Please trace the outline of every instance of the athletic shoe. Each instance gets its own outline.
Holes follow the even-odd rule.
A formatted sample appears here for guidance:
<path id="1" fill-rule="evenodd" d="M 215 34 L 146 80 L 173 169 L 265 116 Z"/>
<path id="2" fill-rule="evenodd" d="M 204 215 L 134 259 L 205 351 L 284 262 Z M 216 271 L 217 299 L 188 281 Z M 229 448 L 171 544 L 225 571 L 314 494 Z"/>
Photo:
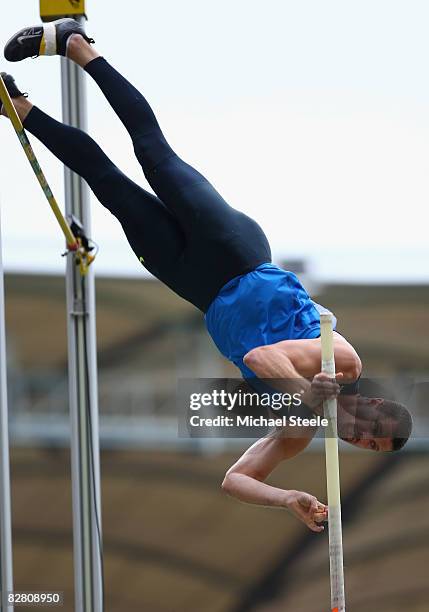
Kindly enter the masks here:
<path id="1" fill-rule="evenodd" d="M 72 34 L 80 34 L 88 43 L 94 43 L 93 39 L 87 36 L 82 25 L 73 19 L 69 18 L 64 18 L 51 22 L 36 26 L 24 28 L 15 34 L 6 44 L 4 51 L 4 55 L 7 60 L 13 62 L 17 62 L 29 57 L 36 57 L 40 55 L 61 55 L 66 56 L 68 40 Z"/>
<path id="2" fill-rule="evenodd" d="M 0 72 L 1 76 L 8 92 L 11 98 L 17 98 L 21 96 L 28 97 L 28 94 L 21 92 L 17 86 L 15 81 L 12 75 L 8 74 L 5 72 Z M 2 105 L 0 101 L 0 113 L 3 108 L 3 103 Z"/>

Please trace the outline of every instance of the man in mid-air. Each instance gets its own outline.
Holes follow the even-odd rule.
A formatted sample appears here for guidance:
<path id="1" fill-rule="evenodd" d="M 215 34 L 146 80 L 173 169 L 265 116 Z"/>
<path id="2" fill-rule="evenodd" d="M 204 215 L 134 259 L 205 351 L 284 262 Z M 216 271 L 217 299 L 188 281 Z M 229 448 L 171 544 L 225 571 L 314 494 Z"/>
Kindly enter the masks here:
<path id="1" fill-rule="evenodd" d="M 123 174 L 101 149 L 86 133 L 58 122 L 33 105 L 19 90 L 12 76 L 3 73 L 4 81 L 25 129 L 34 135 L 66 166 L 85 179 L 100 202 L 120 221 L 131 247 L 144 267 L 176 293 L 204 313 L 208 331 L 221 353 L 238 367 L 246 380 L 267 379 L 298 381 L 306 406 L 317 413 L 324 398 L 338 395 L 340 378 L 351 384 L 360 378 L 362 367 L 358 354 L 350 343 L 338 333 L 334 334 L 335 361 L 340 374 L 337 382 L 320 373 L 321 353 L 319 307 L 309 296 L 295 275 L 272 264 L 269 243 L 261 228 L 254 220 L 227 204 L 205 177 L 178 157 L 168 144 L 146 99 L 96 51 L 81 24 L 71 19 L 62 19 L 47 24 L 24 28 L 15 34 L 5 46 L 5 58 L 12 62 L 43 55 L 62 55 L 77 63 L 95 80 L 130 135 L 136 156 L 155 195 L 146 191 Z M 262 482 L 278 462 L 298 454 L 309 443 L 308 435 L 300 439 L 273 434 L 259 441 L 231 468 L 223 484 L 227 491 L 243 501 L 289 508 L 313 530 L 322 530 L 321 522 L 326 519 L 326 506 L 306 493 L 278 490 Z M 396 435 L 408 414 L 401 405 L 385 400 L 364 400 L 354 393 L 355 406 L 344 412 L 353 415 L 355 426 L 347 438 L 353 445 L 387 451 L 398 449 L 407 437 Z M 357 428 L 359 405 L 365 408 L 367 417 Z"/>

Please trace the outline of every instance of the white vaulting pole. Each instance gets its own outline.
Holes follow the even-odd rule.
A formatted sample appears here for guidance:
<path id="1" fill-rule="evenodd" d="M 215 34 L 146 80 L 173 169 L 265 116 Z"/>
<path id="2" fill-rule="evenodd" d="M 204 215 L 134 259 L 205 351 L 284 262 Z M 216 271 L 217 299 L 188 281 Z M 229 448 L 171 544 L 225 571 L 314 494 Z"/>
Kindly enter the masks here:
<path id="1" fill-rule="evenodd" d="M 337 419 L 337 399 L 332 399 L 324 402 L 324 415 L 328 420 L 328 425 L 325 429 L 325 450 L 327 481 L 329 544 L 331 598 L 331 612 L 345 612 L 345 604 L 342 531 L 340 484 Z M 322 371 L 331 377 L 335 378 L 335 365 L 333 335 L 333 314 L 324 312 L 320 317 L 321 323 Z"/>
<path id="2" fill-rule="evenodd" d="M 71 439 L 75 581 L 75 611 L 80 612 L 103 612 L 103 582 L 100 483 L 97 370 L 96 349 L 95 298 L 94 274 L 92 265 L 83 279 L 72 257 L 68 257 L 66 278 L 68 319 L 69 371 L 69 390 L 71 421 Z M 81 68 L 65 58 L 61 58 L 61 67 L 63 114 L 63 122 L 86 131 L 86 98 L 84 74 Z M 82 179 L 65 168 L 65 198 L 67 216 L 74 215 L 82 224 L 88 237 L 91 231 L 88 188 Z M 76 20 L 83 20 L 84 16 L 77 16 Z"/>
<path id="3" fill-rule="evenodd" d="M 1 603 L 0 608 L 2 612 L 10 612 L 15 608 L 7 602 L 7 593 L 13 591 L 12 552 L 11 519 L 11 501 L 9 455 L 8 412 L 7 399 L 7 374 L 4 301 L 4 287 L 1 244 L 1 226 L 0 228 L 0 544 L 1 548 L 0 563 L 0 575 Z"/>

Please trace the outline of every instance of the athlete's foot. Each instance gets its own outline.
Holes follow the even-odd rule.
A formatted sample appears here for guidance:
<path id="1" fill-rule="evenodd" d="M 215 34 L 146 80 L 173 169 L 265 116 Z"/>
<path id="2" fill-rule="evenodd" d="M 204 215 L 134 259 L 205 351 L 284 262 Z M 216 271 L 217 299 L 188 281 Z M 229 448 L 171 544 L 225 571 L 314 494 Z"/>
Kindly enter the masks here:
<path id="1" fill-rule="evenodd" d="M 91 61 L 101 56 L 90 43 L 79 34 L 74 34 L 69 37 L 67 48 L 67 57 L 83 68 Z"/>
<path id="2" fill-rule="evenodd" d="M 21 121 L 24 122 L 33 105 L 27 98 L 27 94 L 20 91 L 15 82 L 14 78 L 10 75 L 2 71 L 1 75 L 4 83 L 12 100 L 14 106 Z M 7 117 L 6 111 L 3 105 L 0 102 L 0 115 Z"/>
<path id="3" fill-rule="evenodd" d="M 81 39 L 87 43 L 94 43 L 93 39 L 87 36 L 82 25 L 73 19 L 69 18 L 65 18 L 41 25 L 24 28 L 12 36 L 5 46 L 4 53 L 6 59 L 12 62 L 20 61 L 29 57 L 36 57 L 42 55 L 57 55 L 68 56 L 68 47 L 74 34 L 78 34 Z"/>

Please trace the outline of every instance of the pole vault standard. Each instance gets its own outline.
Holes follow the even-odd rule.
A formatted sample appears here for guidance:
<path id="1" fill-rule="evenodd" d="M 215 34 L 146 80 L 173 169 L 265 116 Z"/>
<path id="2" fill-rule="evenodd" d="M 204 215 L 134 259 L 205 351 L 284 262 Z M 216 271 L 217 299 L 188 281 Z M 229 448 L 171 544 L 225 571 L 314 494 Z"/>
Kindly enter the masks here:
<path id="1" fill-rule="evenodd" d="M 331 612 L 345 612 L 345 602 L 343 556 L 340 486 L 337 420 L 337 399 L 332 399 L 324 402 L 324 415 L 328 420 L 328 425 L 325 429 L 325 450 L 327 483 L 328 505 L 329 545 L 331 600 Z M 331 313 L 322 313 L 320 317 L 321 323 L 322 371 L 335 379 L 335 365 L 333 335 L 333 317 Z"/>
<path id="2" fill-rule="evenodd" d="M 80 612 L 103 612 L 103 575 L 99 447 L 97 367 L 96 352 L 95 298 L 94 274 L 91 267 L 83 277 L 70 256 L 67 262 L 66 278 L 69 374 L 69 395 L 71 422 L 71 441 L 75 586 L 75 611 Z M 83 71 L 76 65 L 65 58 L 61 58 L 62 105 L 64 124 L 86 130 L 86 91 Z M 77 220 L 86 235 L 90 235 L 90 217 L 88 188 L 82 179 L 65 168 L 65 201 L 66 215 L 69 220 Z M 56 18 L 71 16 L 82 22 L 85 18 L 85 1 L 40 0 L 40 12 L 42 19 L 48 21 Z"/>
<path id="3" fill-rule="evenodd" d="M 8 593 L 13 591 L 12 552 L 11 519 L 11 503 L 10 480 L 8 422 L 7 393 L 7 375 L 6 352 L 3 273 L 1 243 L 1 226 L 0 228 L 0 543 L 1 547 L 0 564 L 0 579 L 1 601 L 0 608 L 2 612 L 10 612 L 15 608 L 8 603 Z"/>
<path id="4" fill-rule="evenodd" d="M 98 410 L 98 393 L 96 347 L 95 292 L 93 268 L 90 268 L 86 276 L 82 277 L 70 257 L 67 262 L 66 283 L 68 322 L 69 393 L 71 424 L 71 442 L 75 571 L 75 609 L 79 612 L 102 612 L 103 606 L 101 511 Z M 84 76 L 80 68 L 63 57 L 61 65 L 63 120 L 68 125 L 85 129 L 86 115 Z M 65 168 L 65 207 L 67 218 L 72 216 L 80 221 L 86 233 L 90 234 L 89 193 L 81 178 Z"/>

